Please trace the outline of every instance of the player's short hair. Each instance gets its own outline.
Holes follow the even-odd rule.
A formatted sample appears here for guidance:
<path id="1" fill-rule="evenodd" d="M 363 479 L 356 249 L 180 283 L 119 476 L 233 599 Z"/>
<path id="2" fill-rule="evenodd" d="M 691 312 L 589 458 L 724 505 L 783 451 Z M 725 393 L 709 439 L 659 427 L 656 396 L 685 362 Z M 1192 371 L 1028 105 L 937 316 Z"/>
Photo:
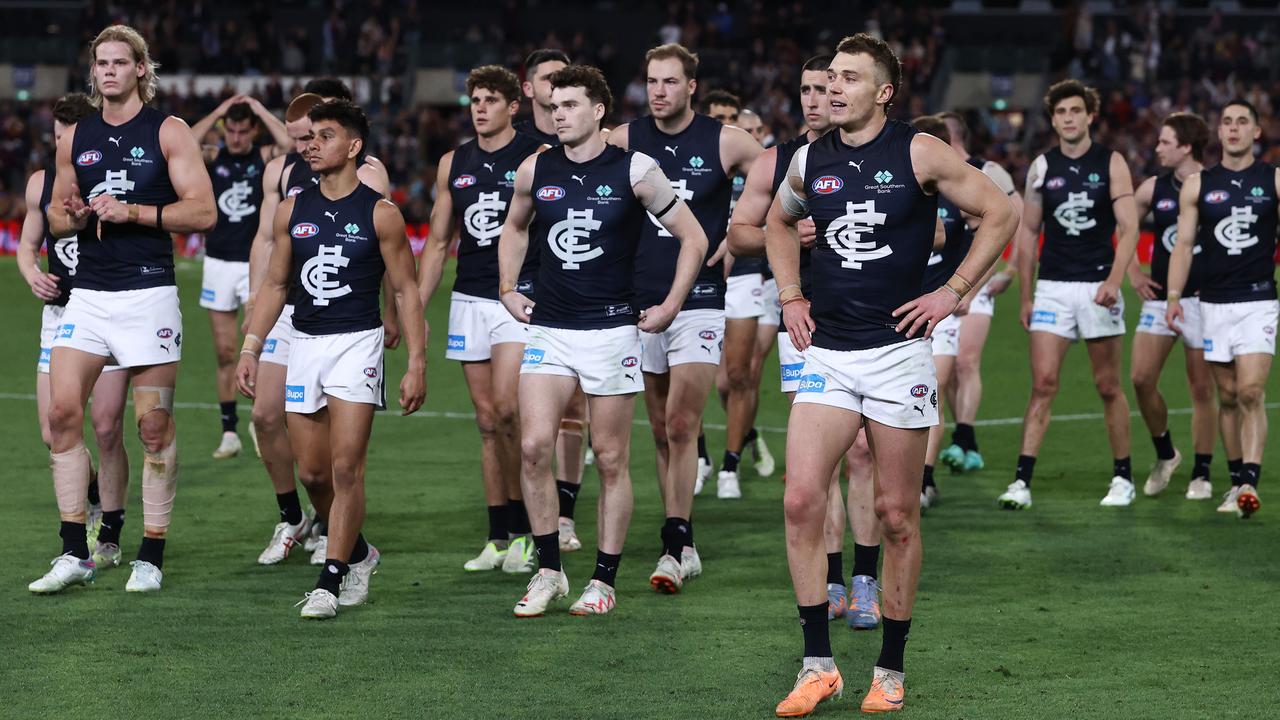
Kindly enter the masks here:
<path id="1" fill-rule="evenodd" d="M 89 51 L 89 77 L 90 99 L 97 106 L 101 105 L 102 97 L 96 85 L 93 74 L 93 66 L 96 60 L 96 49 L 105 42 L 122 42 L 129 46 L 133 61 L 145 68 L 144 75 L 138 79 L 137 93 L 144 103 L 148 103 L 154 98 L 158 86 L 157 73 L 158 64 L 150 58 L 148 43 L 137 30 L 127 25 L 119 24 L 106 27 L 91 41 Z"/>
<path id="2" fill-rule="evenodd" d="M 224 116 L 224 122 L 234 122 L 239 123 L 247 121 L 254 123 L 256 122 L 256 117 L 248 103 L 242 102 L 231 105 L 227 110 Z"/>
<path id="3" fill-rule="evenodd" d="M 652 60 L 677 59 L 680 63 L 686 80 L 696 79 L 699 62 L 698 56 L 679 43 L 669 43 L 652 48 L 645 54 L 644 65 L 646 71 Z"/>
<path id="4" fill-rule="evenodd" d="M 1057 105 L 1067 98 L 1078 97 L 1084 101 L 1086 112 L 1090 114 L 1098 113 L 1100 106 L 1100 97 L 1096 89 L 1076 79 L 1067 79 L 1058 82 L 1051 86 L 1044 97 L 1044 109 L 1047 115 L 1051 117 Z"/>
<path id="5" fill-rule="evenodd" d="M 304 85 L 303 92 L 316 94 L 324 98 L 343 100 L 350 102 L 354 100 L 354 96 L 351 90 L 342 80 L 332 77 L 312 78 Z"/>
<path id="6" fill-rule="evenodd" d="M 592 102 L 604 104 L 606 118 L 612 109 L 613 97 L 603 73 L 592 65 L 569 65 L 553 73 L 549 78 L 552 89 L 572 87 L 581 87 Z"/>
<path id="7" fill-rule="evenodd" d="M 809 71 L 820 71 L 825 72 L 829 67 L 833 59 L 832 54 L 820 54 L 810 58 L 803 63 L 802 72 Z"/>
<path id="8" fill-rule="evenodd" d="M 1254 124 L 1259 124 L 1259 114 L 1256 107 L 1249 101 L 1240 97 L 1232 99 L 1224 104 L 1222 108 L 1224 111 L 1227 107 L 1236 106 L 1242 107 L 1249 111 Z"/>
<path id="9" fill-rule="evenodd" d="M 950 120 L 957 124 L 959 131 L 959 141 L 963 144 L 967 144 L 969 137 L 969 127 L 961 114 L 954 111 L 945 111 L 937 114 L 937 117 L 945 121 Z"/>
<path id="10" fill-rule="evenodd" d="M 87 95 L 78 92 L 64 95 L 55 102 L 52 109 L 54 119 L 66 126 L 74 125 L 84 118 L 97 112 L 97 108 Z"/>
<path id="11" fill-rule="evenodd" d="M 326 120 L 335 122 L 340 125 L 351 134 L 357 136 L 363 141 L 367 140 L 370 133 L 370 126 L 368 118 L 364 111 L 357 105 L 351 101 L 338 99 L 320 103 L 310 110 L 308 115 L 313 123 Z"/>
<path id="12" fill-rule="evenodd" d="M 1191 147 L 1191 157 L 1198 162 L 1203 162 L 1204 151 L 1209 142 L 1210 132 L 1206 122 L 1197 115 L 1185 112 L 1175 112 L 1167 116 L 1162 122 L 1162 126 L 1167 126 L 1172 130 L 1179 146 L 1187 145 Z"/>
<path id="13" fill-rule="evenodd" d="M 924 115 L 916 118 L 910 122 L 917 130 L 934 136 L 940 139 L 947 144 L 951 144 L 951 135 L 946 123 L 939 115 Z"/>
<path id="14" fill-rule="evenodd" d="M 866 33 L 859 33 L 841 40 L 836 49 L 836 53 L 853 54 L 865 53 L 871 57 L 879 70 L 884 73 L 883 82 L 891 85 L 893 91 L 889 101 L 886 106 L 892 105 L 898 94 L 901 87 L 902 73 L 900 60 L 889 45 L 885 41 Z"/>
<path id="15" fill-rule="evenodd" d="M 740 112 L 743 108 L 740 98 L 732 93 L 722 89 L 716 89 L 706 94 L 703 100 L 704 107 L 709 109 L 711 105 L 720 105 L 732 107 Z"/>
<path id="16" fill-rule="evenodd" d="M 469 97 L 478 87 L 495 92 L 503 97 L 508 103 L 517 101 L 522 97 L 519 80 L 516 75 L 506 68 L 496 65 L 485 65 L 471 70 L 466 79 L 466 89 Z"/>
<path id="17" fill-rule="evenodd" d="M 524 69 L 526 76 L 538 66 L 544 63 L 556 61 L 561 62 L 567 65 L 571 64 L 570 60 L 567 54 L 560 50 L 548 48 L 543 48 L 535 50 L 529 54 L 524 63 Z"/>

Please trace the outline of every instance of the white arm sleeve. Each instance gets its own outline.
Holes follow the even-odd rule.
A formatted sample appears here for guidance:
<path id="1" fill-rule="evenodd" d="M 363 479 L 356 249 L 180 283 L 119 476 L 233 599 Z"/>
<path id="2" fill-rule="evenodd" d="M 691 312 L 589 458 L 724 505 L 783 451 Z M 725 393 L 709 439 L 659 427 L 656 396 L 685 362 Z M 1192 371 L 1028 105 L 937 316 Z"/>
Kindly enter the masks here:
<path id="1" fill-rule="evenodd" d="M 1039 190 L 1043 185 L 1047 171 L 1047 161 L 1044 155 L 1039 155 L 1034 160 L 1028 172 L 1028 178 L 1034 180 L 1033 184 L 1033 188 Z"/>
<path id="2" fill-rule="evenodd" d="M 797 150 L 793 158 L 783 181 L 777 191 L 783 210 L 793 217 L 802 218 L 808 215 L 807 199 L 796 192 L 793 187 L 793 179 L 803 183 L 807 166 L 807 153 L 810 146 L 806 145 Z"/>
<path id="3" fill-rule="evenodd" d="M 1016 191 L 1012 177 L 1003 167 L 992 161 L 986 161 L 983 166 L 982 171 L 985 174 L 1007 195 L 1013 195 Z"/>
<path id="4" fill-rule="evenodd" d="M 630 181 L 633 188 L 642 183 L 651 187 L 654 191 L 653 197 L 645 208 L 656 218 L 661 218 L 675 208 L 680 202 L 668 179 L 654 159 L 643 153 L 633 150 L 629 172 Z"/>

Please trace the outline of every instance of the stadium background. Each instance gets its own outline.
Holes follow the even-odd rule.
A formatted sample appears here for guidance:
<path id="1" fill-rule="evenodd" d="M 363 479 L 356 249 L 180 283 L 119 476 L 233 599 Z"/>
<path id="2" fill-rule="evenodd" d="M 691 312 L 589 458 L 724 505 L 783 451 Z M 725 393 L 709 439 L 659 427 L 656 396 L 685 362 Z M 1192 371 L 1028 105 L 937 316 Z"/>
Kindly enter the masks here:
<path id="1" fill-rule="evenodd" d="M 0 541 L 11 551 L 0 569 L 0 692 L 12 717 L 122 714 L 135 717 L 301 717 L 318 713 L 378 717 L 765 717 L 791 681 L 800 647 L 782 540 L 780 483 L 745 476 L 743 503 L 698 500 L 699 538 L 709 572 L 676 598 L 652 596 L 644 582 L 661 520 L 648 431 L 637 425 L 632 452 L 637 511 L 619 581 L 620 611 L 602 622 L 558 617 L 517 624 L 508 615 L 523 581 L 506 575 L 466 576 L 458 568 L 484 533 L 476 436 L 458 366 L 444 361 L 438 339 L 429 350 L 428 404 L 419 418 L 380 417 L 370 454 L 369 536 L 387 554 L 369 606 L 322 627 L 302 626 L 289 606 L 313 570 L 296 559 L 266 570 L 252 563 L 274 520 L 268 482 L 252 454 L 218 464 L 207 457 L 218 434 L 208 322 L 196 305 L 198 262 L 180 261 L 187 339 L 178 393 L 183 470 L 164 593 L 147 599 L 124 596 L 122 570 L 105 573 L 94 588 L 53 598 L 30 598 L 24 588 L 51 550 L 53 506 L 30 393 L 39 307 L 7 258 L 0 297 L 10 349 L 0 359 L 0 462 L 9 469 L 0 506 Z M 620 104 L 613 123 L 645 112 L 639 57 L 653 43 L 682 41 L 702 56 L 699 95 L 720 87 L 741 95 L 781 140 L 792 136 L 798 123 L 794 84 L 804 58 L 859 30 L 877 32 L 899 49 L 906 80 L 896 117 L 959 107 L 969 117 L 975 151 L 1007 164 L 1020 184 L 1030 158 L 1051 143 L 1038 98 L 1050 81 L 1072 75 L 1098 84 L 1105 103 L 1093 137 L 1126 154 L 1137 180 L 1151 173 L 1155 132 L 1167 111 L 1191 110 L 1216 123 L 1212 108 L 1235 94 L 1249 98 L 1264 114 L 1263 160 L 1275 164 L 1280 136 L 1280 18 L 1273 3 L 966 2 L 911 4 L 824 2 L 509 2 L 446 6 L 435 2 L 8 2 L 0 29 L 0 249 L 15 244 L 26 174 L 46 163 L 51 147 L 51 98 L 84 85 L 87 40 L 109 22 L 129 22 L 150 40 L 165 83 L 158 106 L 194 123 L 234 89 L 250 89 L 278 112 L 304 78 L 323 73 L 349 78 L 376 122 L 372 151 L 387 162 L 398 201 L 412 224 L 426 223 L 437 159 L 469 134 L 460 80 L 473 65 L 496 61 L 517 70 L 528 50 L 551 45 L 606 70 Z M 1179 497 L 1184 471 L 1166 496 L 1116 513 L 1095 507 L 1111 465 L 1082 350 L 1072 349 L 1040 466 L 1036 509 L 1022 515 L 996 514 L 992 500 L 1009 478 L 1030 379 L 1013 291 L 1001 297 L 985 361 L 987 385 L 978 431 L 989 469 L 962 479 L 941 475 L 942 504 L 925 519 L 926 564 L 908 655 L 913 717 L 1274 717 L 1280 694 L 1274 675 L 1280 636 L 1275 553 L 1280 533 L 1267 512 L 1243 525 Z M 832 629 L 837 659 L 847 669 L 848 695 L 819 716 L 853 713 L 879 639 Z M 766 363 L 760 424 L 780 457 L 786 416 L 772 361 Z M 1173 353 L 1162 384 L 1172 408 L 1188 408 L 1180 354 Z M 583 540 L 594 538 L 595 475 L 588 469 L 579 515 Z M 137 546 L 139 450 L 129 439 L 134 472 L 125 553 Z M 1154 456 L 1135 417 L 1134 466 L 1142 474 Z M 579 552 L 565 561 L 572 584 L 586 579 L 590 558 Z M 707 407 L 713 457 L 723 443 L 715 401 Z M 1188 415 L 1173 415 L 1173 434 L 1186 444 Z M 429 320 L 443 328 L 445 303 L 436 300 Z M 1140 303 L 1129 293 L 1126 312 L 1132 329 Z M 1220 452 L 1213 472 L 1221 489 L 1226 475 Z M 402 350 L 388 358 L 393 378 L 404 361 Z"/>

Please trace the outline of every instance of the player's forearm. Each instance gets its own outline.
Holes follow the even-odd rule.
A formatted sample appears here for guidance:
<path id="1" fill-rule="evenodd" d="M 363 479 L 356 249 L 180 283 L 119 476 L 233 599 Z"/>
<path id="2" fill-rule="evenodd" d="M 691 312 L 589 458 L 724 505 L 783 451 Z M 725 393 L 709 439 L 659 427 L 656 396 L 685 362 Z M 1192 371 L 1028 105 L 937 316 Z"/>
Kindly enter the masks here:
<path id="1" fill-rule="evenodd" d="M 255 238 L 250 248 L 249 267 L 249 277 L 250 297 L 254 298 L 264 283 L 267 276 L 274 242 L 269 233 L 265 234 L 259 233 Z"/>
<path id="2" fill-rule="evenodd" d="M 1180 297 L 1185 286 L 1192 260 L 1192 248 L 1178 243 L 1171 252 L 1166 282 L 1166 289 L 1169 297 Z"/>
<path id="3" fill-rule="evenodd" d="M 76 234 L 80 230 L 73 225 L 70 215 L 60 207 L 57 207 L 51 202 L 46 212 L 49 233 L 54 237 L 59 239 L 69 237 Z"/>
<path id="4" fill-rule="evenodd" d="M 420 371 L 426 365 L 426 340 L 424 323 L 419 322 L 403 323 L 403 331 L 406 341 L 409 368 Z M 416 288 L 410 277 L 397 286 L 394 292 L 394 303 L 388 303 L 396 306 L 401 317 L 421 317 L 423 313 L 423 307 L 419 300 Z"/>
<path id="5" fill-rule="evenodd" d="M 770 221 L 764 230 L 768 262 L 775 278 L 776 285 L 780 290 L 791 287 L 800 287 L 799 263 L 800 259 L 800 242 L 798 233 L 794 225 L 783 222 Z"/>
<path id="6" fill-rule="evenodd" d="M 1020 296 L 1023 301 L 1032 301 L 1035 260 L 1037 253 L 1036 244 L 1038 237 L 1038 233 L 1024 225 L 1018 232 L 1017 248 L 1015 252 L 1016 258 L 1016 267 L 1019 278 L 1020 288 Z"/>
<path id="7" fill-rule="evenodd" d="M 1015 236 L 1019 225 L 1011 204 L 1005 203 L 1003 207 L 985 215 L 976 232 L 969 252 L 956 270 L 956 274 L 971 284 L 972 288 L 980 287 L 982 282 L 993 270 L 1001 254 Z"/>
<path id="8" fill-rule="evenodd" d="M 252 315 L 246 331 L 246 335 L 252 335 L 264 340 L 278 319 L 284 307 L 286 298 L 286 288 L 284 284 L 278 281 L 268 280 L 258 291 Z"/>
<path id="9" fill-rule="evenodd" d="M 697 230 L 682 237 L 678 236 L 680 243 L 680 249 L 677 259 L 674 281 L 663 303 L 678 310 L 683 304 L 695 282 L 707 253 L 708 245 L 706 238 L 699 226 Z"/>
<path id="10" fill-rule="evenodd" d="M 438 287 L 443 275 L 443 269 L 447 254 L 447 244 L 436 241 L 435 237 L 430 237 L 420 257 L 419 263 L 417 289 L 420 303 L 425 314 L 431 298 Z"/>
<path id="11" fill-rule="evenodd" d="M 153 205 L 137 205 L 138 213 L 137 224 L 159 228 L 167 232 L 180 233 L 204 233 L 213 229 L 217 220 L 217 212 L 211 195 L 207 198 L 193 198 L 183 199 L 173 203 L 161 206 Z"/>
<path id="12" fill-rule="evenodd" d="M 732 223 L 729 228 L 726 240 L 729 248 L 729 252 L 738 257 L 762 257 L 766 256 L 765 233 L 764 228 L 742 223 Z"/>
<path id="13" fill-rule="evenodd" d="M 389 275 L 384 275 L 383 284 L 384 308 L 384 324 L 395 326 L 399 324 L 399 314 L 398 303 L 394 301 L 395 291 Z"/>
<path id="14" fill-rule="evenodd" d="M 520 270 L 525 259 L 528 248 L 528 231 L 504 228 L 499 243 L 499 290 L 500 294 L 515 287 L 518 282 Z"/>
<path id="15" fill-rule="evenodd" d="M 30 284 L 35 276 L 41 272 L 38 261 L 38 244 L 34 245 L 28 242 L 24 236 L 15 252 L 16 259 L 21 276 Z"/>
<path id="16" fill-rule="evenodd" d="M 1117 285 L 1121 283 L 1129 268 L 1131 262 L 1134 258 L 1139 234 L 1137 226 L 1128 224 L 1117 227 L 1118 241 L 1112 267 L 1108 277 L 1108 281 Z"/>

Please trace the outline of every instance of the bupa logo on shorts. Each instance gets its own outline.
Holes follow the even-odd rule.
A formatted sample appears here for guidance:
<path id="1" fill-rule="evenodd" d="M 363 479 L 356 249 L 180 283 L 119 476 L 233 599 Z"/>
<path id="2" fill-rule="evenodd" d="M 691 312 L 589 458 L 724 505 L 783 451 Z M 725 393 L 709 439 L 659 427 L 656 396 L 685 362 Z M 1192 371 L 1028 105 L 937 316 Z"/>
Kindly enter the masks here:
<path id="1" fill-rule="evenodd" d="M 1034 324 L 1056 324 L 1056 311 L 1037 310 L 1033 312 L 1031 323 Z"/>
<path id="2" fill-rule="evenodd" d="M 1173 210 L 1177 204 L 1176 200 L 1168 198 L 1159 200 L 1156 204 L 1156 209 L 1163 211 Z"/>
<path id="3" fill-rule="evenodd" d="M 523 365 L 537 365 L 542 363 L 545 355 L 545 351 L 541 349 L 531 348 L 526 348 L 523 355 L 522 362 Z"/>
<path id="4" fill-rule="evenodd" d="M 216 294 L 215 290 L 208 288 L 202 288 L 201 293 L 201 301 L 212 302 L 216 299 Z"/>
<path id="5" fill-rule="evenodd" d="M 801 363 L 785 364 L 781 365 L 781 379 L 785 382 L 795 381 L 799 379 L 803 373 L 804 363 L 800 362 Z"/>
<path id="6" fill-rule="evenodd" d="M 72 337 L 75 329 L 75 324 L 63 324 L 58 327 L 57 336 L 64 339 Z"/>
<path id="7" fill-rule="evenodd" d="M 286 385 L 285 390 L 285 398 L 287 402 L 303 402 L 305 399 L 305 387 L 301 385 Z"/>
<path id="8" fill-rule="evenodd" d="M 462 351 L 466 349 L 465 335 L 447 335 L 447 349 Z"/>
<path id="9" fill-rule="evenodd" d="M 808 374 L 800 377 L 798 382 L 797 389 L 797 393 L 821 393 L 825 391 L 826 378 L 821 375 L 815 374 Z"/>
<path id="10" fill-rule="evenodd" d="M 716 339 L 717 333 L 713 330 L 704 330 L 699 332 L 699 337 L 704 340 L 710 341 Z"/>
<path id="11" fill-rule="evenodd" d="M 1213 340 L 1209 338 L 1204 338 L 1204 349 L 1207 353 L 1213 351 Z"/>
<path id="12" fill-rule="evenodd" d="M 1065 179 L 1061 177 L 1055 177 L 1047 180 L 1045 184 L 1046 189 L 1055 190 L 1064 187 L 1065 183 Z"/>
<path id="13" fill-rule="evenodd" d="M 168 339 L 173 337 L 174 331 L 169 328 L 161 328 L 156 331 L 156 336 L 161 339 Z"/>
<path id="14" fill-rule="evenodd" d="M 299 223 L 292 228 L 291 232 L 291 236 L 299 239 L 311 237 L 317 235 L 319 231 L 318 226 L 312 223 Z"/>
<path id="15" fill-rule="evenodd" d="M 1213 190 L 1205 195 L 1204 198 L 1205 202 L 1212 204 L 1219 204 L 1227 201 L 1230 197 L 1230 193 L 1225 190 Z"/>
<path id="16" fill-rule="evenodd" d="M 922 384 L 917 384 L 910 389 L 910 395 L 914 398 L 923 398 L 929 393 L 929 386 Z"/>
<path id="17" fill-rule="evenodd" d="M 1154 314 L 1148 313 L 1144 313 L 1140 316 L 1139 323 L 1139 328 L 1150 328 L 1154 326 L 1155 318 Z"/>
<path id="18" fill-rule="evenodd" d="M 823 195 L 835 193 L 842 189 L 843 185 L 843 180 L 838 177 L 830 175 L 825 175 L 814 180 L 811 187 L 814 192 Z"/>
<path id="19" fill-rule="evenodd" d="M 565 197 L 565 191 L 562 187 L 556 186 L 544 186 L 537 191 L 536 198 L 545 201 L 555 201 Z"/>
<path id="20" fill-rule="evenodd" d="M 265 341 L 262 352 L 263 354 L 274 353 L 276 349 L 277 343 L 277 339 L 271 338 Z"/>
<path id="21" fill-rule="evenodd" d="M 38 363 L 40 365 L 49 365 L 51 358 L 51 349 L 47 348 L 41 348 L 40 351 Z"/>
<path id="22" fill-rule="evenodd" d="M 463 189 L 472 186 L 478 181 L 473 175 L 467 174 L 463 174 L 455 179 L 452 184 L 455 189 Z"/>
<path id="23" fill-rule="evenodd" d="M 363 373 L 366 377 L 373 378 L 377 377 L 378 371 L 376 367 L 367 367 L 363 369 Z"/>
<path id="24" fill-rule="evenodd" d="M 84 166 L 91 166 L 96 164 L 102 160 L 102 153 L 97 150 L 89 150 L 80 154 L 76 161 L 77 165 Z"/>

